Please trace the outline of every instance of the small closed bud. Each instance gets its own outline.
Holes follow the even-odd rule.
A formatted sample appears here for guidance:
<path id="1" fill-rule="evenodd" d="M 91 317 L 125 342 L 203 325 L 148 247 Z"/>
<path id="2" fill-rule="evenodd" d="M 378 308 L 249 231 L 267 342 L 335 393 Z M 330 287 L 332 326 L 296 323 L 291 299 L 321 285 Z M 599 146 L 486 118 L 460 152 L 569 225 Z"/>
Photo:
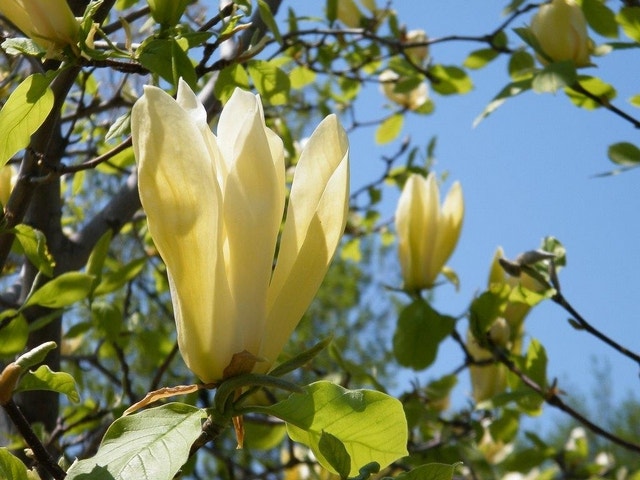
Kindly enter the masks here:
<path id="1" fill-rule="evenodd" d="M 592 49 L 592 43 L 588 36 L 586 19 L 581 7 L 572 0 L 554 0 L 541 6 L 531 22 L 530 29 L 547 58 L 538 56 L 540 62 L 546 65 L 549 61 L 573 61 L 576 67 L 583 67 L 591 65 L 590 56 Z"/>
<path id="2" fill-rule="evenodd" d="M 405 48 L 405 52 L 410 59 L 417 65 L 423 65 L 429 55 L 429 49 L 426 44 Z M 404 44 L 418 44 L 427 42 L 428 38 L 424 30 L 416 29 L 418 30 L 412 30 L 406 33 Z"/>
<path id="3" fill-rule="evenodd" d="M 494 321 L 489 330 L 488 335 L 489 339 L 497 346 L 503 347 L 507 347 L 509 343 L 511 335 L 511 329 L 508 323 L 505 318 L 499 317 Z"/>
<path id="4" fill-rule="evenodd" d="M 427 84 L 423 82 L 417 87 L 407 92 L 396 92 L 396 86 L 401 79 L 398 74 L 391 70 L 385 70 L 379 75 L 380 87 L 382 92 L 387 98 L 395 103 L 411 110 L 415 110 L 422 106 L 429 98 Z"/>

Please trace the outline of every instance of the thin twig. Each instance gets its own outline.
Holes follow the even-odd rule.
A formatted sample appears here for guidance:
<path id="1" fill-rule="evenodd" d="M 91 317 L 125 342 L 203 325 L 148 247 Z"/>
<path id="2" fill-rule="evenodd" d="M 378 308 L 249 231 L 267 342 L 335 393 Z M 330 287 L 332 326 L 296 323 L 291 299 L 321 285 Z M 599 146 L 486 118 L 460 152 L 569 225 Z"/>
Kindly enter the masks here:
<path id="1" fill-rule="evenodd" d="M 7 415 L 15 425 L 17 429 L 31 449 L 38 464 L 56 480 L 61 480 L 65 478 L 66 474 L 63 469 L 59 466 L 51 456 L 35 433 L 20 409 L 13 400 L 9 400 L 6 404 L 2 405 Z"/>

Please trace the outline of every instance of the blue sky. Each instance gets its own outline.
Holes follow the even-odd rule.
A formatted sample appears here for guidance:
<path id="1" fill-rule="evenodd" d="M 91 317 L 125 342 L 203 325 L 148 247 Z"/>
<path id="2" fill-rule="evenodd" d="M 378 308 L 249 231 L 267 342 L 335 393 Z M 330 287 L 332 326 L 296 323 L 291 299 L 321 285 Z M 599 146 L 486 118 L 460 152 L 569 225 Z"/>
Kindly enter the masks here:
<path id="1" fill-rule="evenodd" d="M 456 293 L 451 286 L 440 287 L 433 306 L 443 312 L 456 315 L 465 310 L 473 295 L 485 287 L 491 258 L 498 244 L 503 246 L 508 257 L 538 246 L 544 235 L 557 236 L 567 248 L 568 265 L 560 275 L 566 297 L 595 326 L 633 350 L 640 350 L 640 317 L 636 300 L 640 268 L 638 212 L 640 208 L 638 189 L 640 170 L 601 179 L 593 176 L 614 168 L 605 155 L 609 144 L 620 141 L 636 141 L 637 134 L 629 123 L 606 111 L 587 111 L 574 107 L 561 91 L 557 95 L 528 93 L 509 101 L 474 129 L 471 123 L 499 90 L 509 82 L 505 58 L 499 58 L 483 70 L 470 72 L 476 88 L 471 93 L 456 97 L 433 96 L 437 110 L 430 116 L 407 115 L 403 135 L 410 134 L 415 142 L 425 144 L 433 135 L 438 137 L 436 172 L 450 174 L 443 188 L 447 190 L 454 179 L 462 183 L 467 208 L 461 239 L 450 263 L 462 280 L 462 289 Z M 583 394 L 592 391 L 591 358 L 596 357 L 610 363 L 610 373 L 617 399 L 638 387 L 638 367 L 585 333 L 576 331 L 567 323 L 568 314 L 549 302 L 537 307 L 526 321 L 527 336 L 539 339 L 549 352 L 549 378 L 557 377 L 568 390 L 578 387 Z M 431 38 L 452 34 L 479 35 L 488 33 L 503 21 L 502 10 L 508 2 L 492 0 L 477 2 L 465 0 L 430 1 L 400 0 L 393 3 L 407 29 L 423 28 Z M 593 59 L 599 67 L 583 70 L 615 85 L 618 90 L 616 105 L 639 118 L 640 112 L 626 101 L 640 90 L 637 78 L 629 73 L 640 61 L 639 50 L 628 50 Z M 397 143 L 380 146 L 373 145 L 374 129 L 363 129 L 351 135 L 353 189 L 378 176 L 380 169 L 379 155 L 395 152 Z M 434 45 L 430 51 L 435 63 L 460 65 L 468 53 L 481 45 L 460 42 Z M 386 102 L 375 87 L 368 87 L 358 104 L 360 120 L 379 118 Z M 456 346 L 444 345 L 435 367 L 416 376 L 426 379 L 451 370 L 462 360 Z M 389 217 L 393 212 L 398 192 L 386 191 L 383 211 Z M 513 34 L 512 47 L 521 43 Z M 407 370 L 407 381 L 417 375 Z M 524 26 L 524 17 L 512 26 Z"/>

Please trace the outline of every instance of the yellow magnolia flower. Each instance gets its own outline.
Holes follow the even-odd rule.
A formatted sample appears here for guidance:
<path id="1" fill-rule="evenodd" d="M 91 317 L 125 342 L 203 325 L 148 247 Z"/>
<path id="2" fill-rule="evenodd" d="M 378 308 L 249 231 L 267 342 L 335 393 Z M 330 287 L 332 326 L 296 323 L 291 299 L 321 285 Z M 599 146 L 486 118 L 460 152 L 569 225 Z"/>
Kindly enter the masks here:
<path id="1" fill-rule="evenodd" d="M 395 89 L 397 84 L 401 79 L 398 74 L 391 70 L 384 70 L 379 76 L 380 87 L 383 94 L 390 100 L 397 104 L 412 110 L 416 110 L 428 100 L 428 88 L 426 83 L 422 82 L 419 86 L 408 92 L 396 92 Z"/>
<path id="2" fill-rule="evenodd" d="M 187 6 L 190 2 L 190 0 L 146 0 L 150 8 L 153 19 L 160 24 L 172 26 L 178 23 Z"/>
<path id="3" fill-rule="evenodd" d="M 590 53 L 592 49 L 592 43 L 588 36 L 586 19 L 581 7 L 572 0 L 554 0 L 541 6 L 531 22 L 531 30 L 545 54 L 553 61 L 561 61 L 572 60 L 578 68 L 591 65 L 590 58 Z M 542 64 L 547 64 L 548 60 L 538 57 Z"/>
<path id="4" fill-rule="evenodd" d="M 0 14 L 5 17 L 30 38 L 48 52 L 56 51 L 68 46 L 75 46 L 78 40 L 79 24 L 69 7 L 66 0 L 1 0 L 0 5 Z"/>
<path id="5" fill-rule="evenodd" d="M 460 234 L 464 212 L 464 205 L 461 186 L 458 182 L 454 183 L 441 208 L 439 197 L 439 190 L 435 176 L 432 172 L 426 179 L 418 174 L 409 175 L 396 208 L 395 221 L 399 244 L 399 256 L 404 282 L 404 288 L 408 290 L 417 290 L 432 287 L 437 277 L 455 248 Z"/>
<path id="6" fill-rule="evenodd" d="M 216 137 L 207 126 L 205 109 L 184 81 L 180 81 L 176 101 L 159 88 L 149 86 L 132 109 L 132 131 L 134 150 L 139 168 L 139 188 L 142 204 L 147 214 L 150 233 L 166 265 L 177 326 L 179 347 L 187 366 L 205 383 L 222 379 L 235 354 L 243 353 L 259 361 L 254 366 L 251 361 L 232 373 L 266 372 L 281 351 L 318 289 L 344 230 L 348 206 L 348 139 L 335 114 L 325 118 L 313 133 L 300 156 L 290 193 L 285 225 L 278 243 L 286 196 L 284 152 L 282 140 L 265 125 L 262 104 L 258 96 L 236 89 L 221 113 Z M 279 244 L 276 264 L 273 269 L 275 245 Z"/>

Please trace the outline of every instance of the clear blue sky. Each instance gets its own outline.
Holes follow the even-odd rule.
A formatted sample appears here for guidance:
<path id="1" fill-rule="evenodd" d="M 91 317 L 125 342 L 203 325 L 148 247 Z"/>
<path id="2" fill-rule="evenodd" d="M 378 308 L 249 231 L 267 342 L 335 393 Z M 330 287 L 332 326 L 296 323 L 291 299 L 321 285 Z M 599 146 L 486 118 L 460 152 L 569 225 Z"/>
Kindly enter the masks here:
<path id="1" fill-rule="evenodd" d="M 634 351 L 640 350 L 640 314 L 637 303 L 640 266 L 640 230 L 638 222 L 640 170 L 605 178 L 592 178 L 596 174 L 613 169 L 605 154 L 609 144 L 619 141 L 636 141 L 638 137 L 632 126 L 610 112 L 578 110 L 561 92 L 555 95 L 528 93 L 512 99 L 474 129 L 471 123 L 498 91 L 509 81 L 505 58 L 499 58 L 484 70 L 470 72 L 476 88 L 466 96 L 448 97 L 434 96 L 436 112 L 429 116 L 408 115 L 403 135 L 410 134 L 415 141 L 425 143 L 432 136 L 438 136 L 436 172 L 448 172 L 451 180 L 444 185 L 446 191 L 455 178 L 462 183 L 467 208 L 462 237 L 450 263 L 462 280 L 462 289 L 456 294 L 449 285 L 439 288 L 434 306 L 444 313 L 457 314 L 465 310 L 474 293 L 484 289 L 491 258 L 497 246 L 502 244 L 508 257 L 538 246 L 542 237 L 554 234 L 567 248 L 568 267 L 560 274 L 565 295 L 592 324 Z M 573 330 L 567 322 L 568 314 L 549 302 L 536 308 L 526 321 L 527 336 L 538 338 L 549 351 L 549 378 L 559 377 L 561 387 L 579 387 L 584 394 L 592 391 L 591 358 L 595 356 L 610 362 L 610 373 L 617 398 L 638 387 L 638 367 L 587 334 Z M 393 3 L 407 29 L 423 28 L 432 38 L 451 34 L 479 35 L 489 33 L 505 19 L 500 13 L 508 1 L 486 0 L 480 3 L 463 0 L 398 0 Z M 640 65 L 639 50 L 628 50 L 593 59 L 598 67 L 583 70 L 615 85 L 618 90 L 617 105 L 638 118 L 640 113 L 626 102 L 640 90 L 632 65 Z M 362 130 L 351 136 L 353 189 L 379 175 L 379 155 L 396 151 L 397 142 L 381 147 L 373 145 L 374 129 Z M 430 50 L 435 63 L 460 65 L 469 51 L 481 47 L 473 43 L 435 44 Z M 358 104 L 360 120 L 380 118 L 385 99 L 371 86 Z M 417 376 L 425 379 L 450 370 L 462 360 L 455 345 L 443 349 L 434 368 Z M 383 211 L 392 216 L 397 194 L 388 190 Z M 512 26 L 524 26 L 524 18 Z M 513 46 L 521 41 L 512 35 Z M 407 379 L 415 375 L 407 370 Z"/>

